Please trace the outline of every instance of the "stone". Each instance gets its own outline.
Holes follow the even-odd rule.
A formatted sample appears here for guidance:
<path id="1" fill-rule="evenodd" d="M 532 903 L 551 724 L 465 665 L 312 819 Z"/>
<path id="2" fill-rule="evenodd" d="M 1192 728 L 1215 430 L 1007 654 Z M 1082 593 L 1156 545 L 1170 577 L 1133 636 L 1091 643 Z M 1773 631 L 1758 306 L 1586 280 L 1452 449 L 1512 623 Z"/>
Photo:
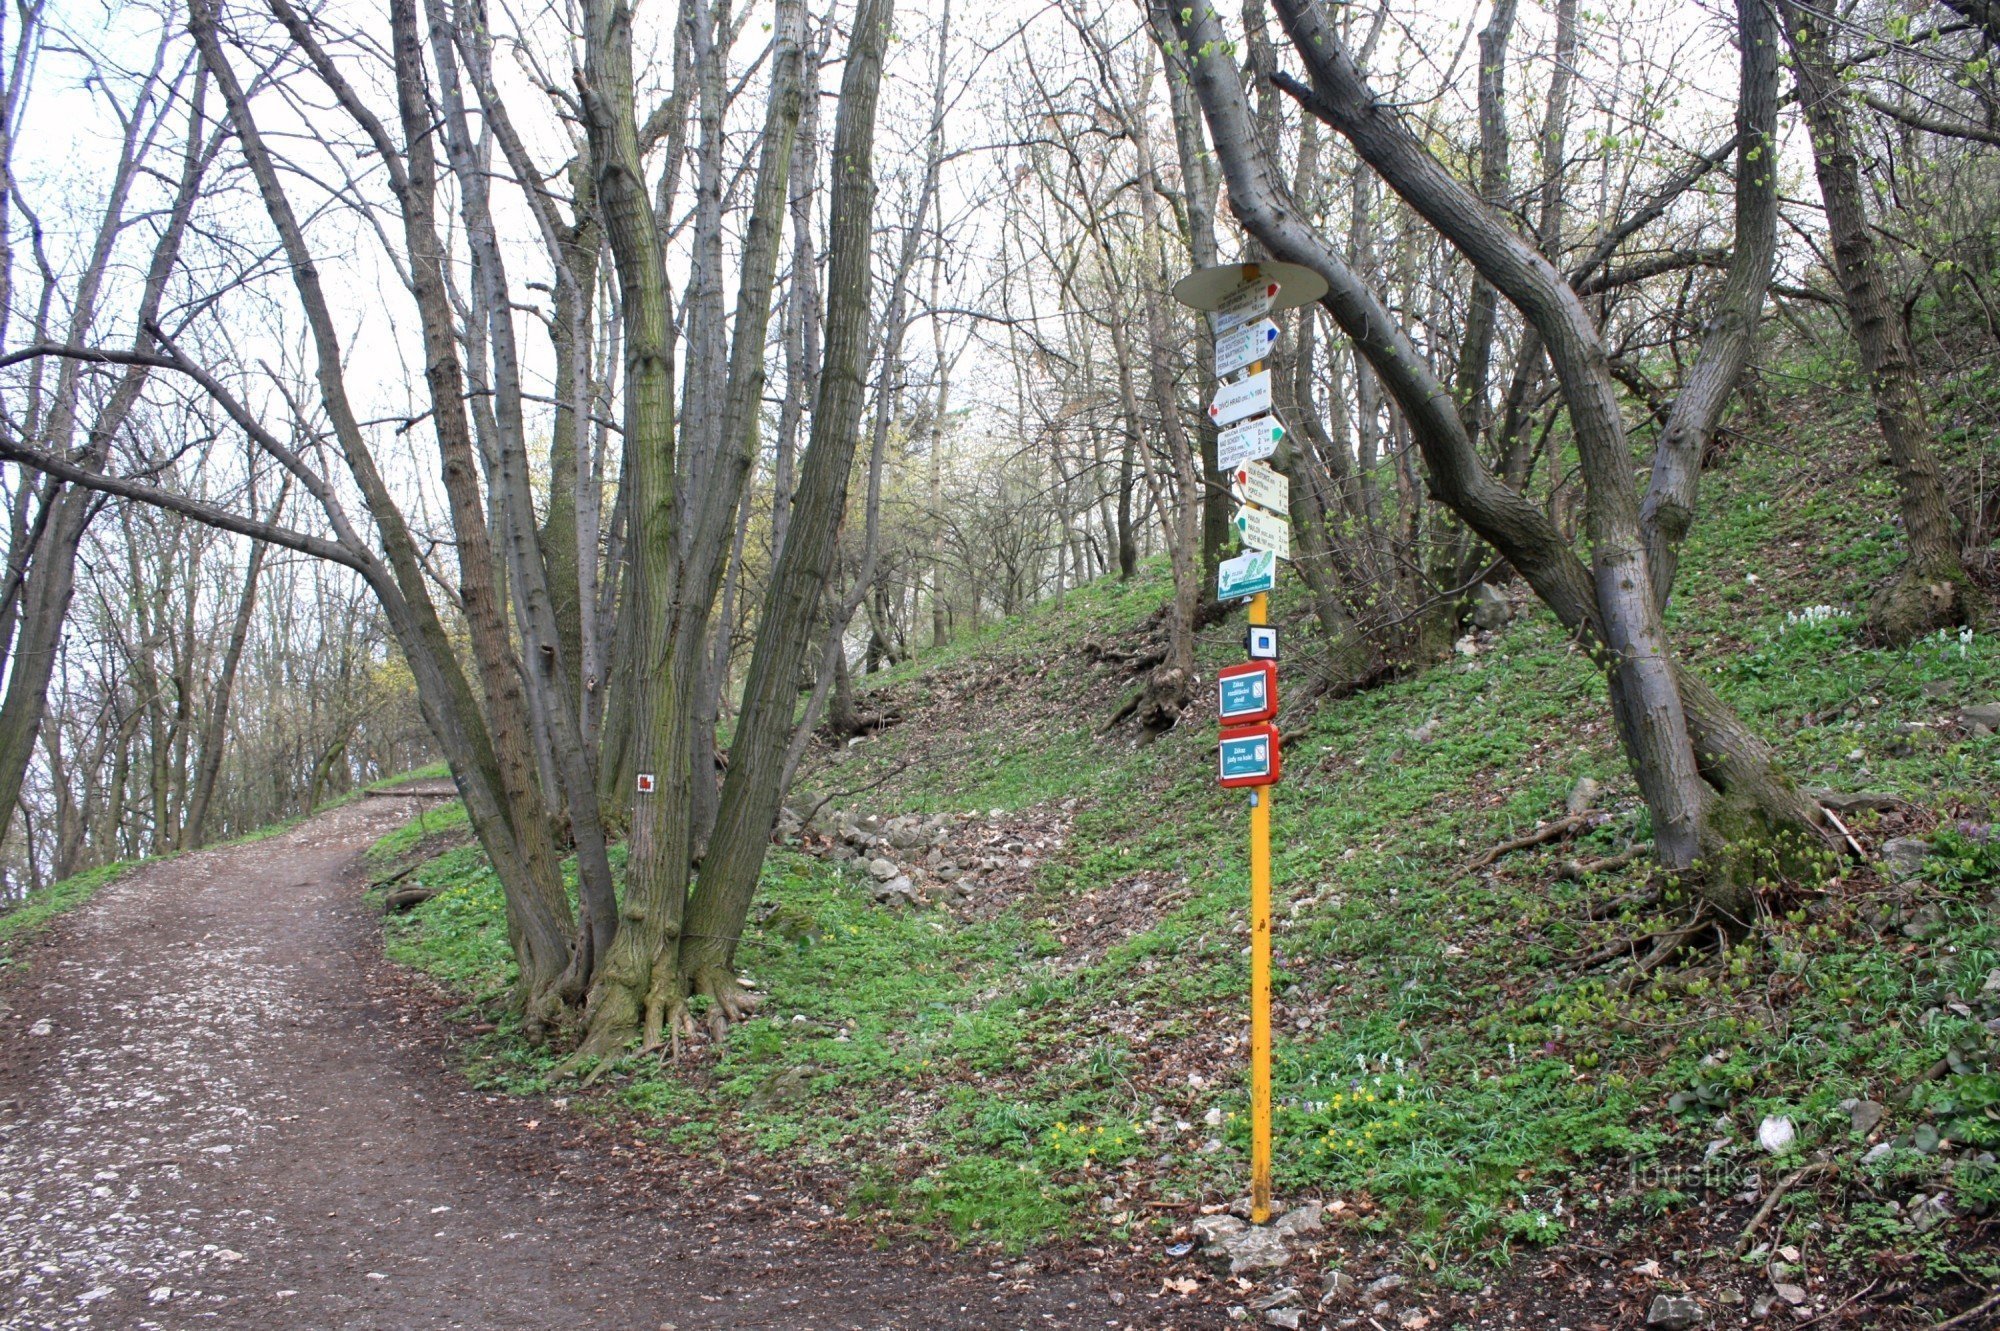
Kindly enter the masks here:
<path id="1" fill-rule="evenodd" d="M 1359 1287 L 1353 1277 L 1342 1271 L 1329 1271 L 1324 1277 L 1322 1283 L 1322 1301 L 1353 1298 Z"/>
<path id="2" fill-rule="evenodd" d="M 921 827 L 907 823 L 901 825 L 892 824 L 886 834 L 890 847 L 901 850 L 909 850 L 926 846 L 928 837 Z"/>
<path id="3" fill-rule="evenodd" d="M 895 863 L 885 858 L 877 858 L 870 861 L 867 867 L 870 875 L 879 881 L 888 881 L 896 878 L 902 873 Z"/>
<path id="4" fill-rule="evenodd" d="M 962 883 L 948 881 L 942 883 L 936 894 L 939 901 L 947 905 L 959 905 L 970 899 L 971 893 Z"/>
<path id="5" fill-rule="evenodd" d="M 955 864 L 946 862 L 939 865 L 935 870 L 934 875 L 939 881 L 949 883 L 957 880 L 962 877 L 963 871 Z"/>
<path id="6" fill-rule="evenodd" d="M 1300 1292 L 1295 1286 L 1286 1285 L 1252 1300 L 1249 1306 L 1256 1311 L 1266 1311 L 1276 1308 L 1296 1306 L 1303 1302 Z"/>
<path id="7" fill-rule="evenodd" d="M 1602 792 L 1601 784 L 1591 777 L 1582 777 L 1577 780 L 1566 800 L 1566 813 L 1571 816 L 1580 814 L 1594 807 Z"/>
<path id="8" fill-rule="evenodd" d="M 1228 1236 L 1238 1233 L 1247 1228 L 1246 1222 L 1230 1215 L 1201 1216 L 1191 1224 L 1191 1231 L 1197 1240 L 1204 1244 L 1213 1244 Z"/>
<path id="9" fill-rule="evenodd" d="M 1323 1227 L 1323 1208 L 1319 1202 L 1310 1202 L 1287 1211 L 1274 1222 L 1273 1228 L 1282 1235 L 1290 1237 L 1319 1232 Z"/>
<path id="10" fill-rule="evenodd" d="M 908 877 L 900 875 L 879 885 L 874 892 L 874 900 L 879 904 L 892 907 L 915 906 L 921 902 L 913 882 Z"/>
<path id="11" fill-rule="evenodd" d="M 1302 1324 L 1302 1311 L 1296 1308 L 1279 1308 L 1265 1312 L 1264 1321 L 1266 1325 L 1288 1331 L 1297 1331 Z"/>
<path id="12" fill-rule="evenodd" d="M 1702 1320 L 1702 1309 L 1697 1300 L 1684 1296 L 1661 1294 L 1655 1297 L 1647 1313 L 1645 1326 L 1655 1331 L 1686 1331 L 1699 1325 Z"/>
<path id="13" fill-rule="evenodd" d="M 1918 1233 L 1926 1232 L 1955 1218 L 1944 1193 L 1925 1197 L 1921 1196 L 1912 1203 L 1907 1214 L 1908 1225 Z"/>
<path id="14" fill-rule="evenodd" d="M 845 844 L 836 844 L 828 852 L 828 857 L 833 860 L 839 862 L 853 861 L 856 857 L 856 852 L 854 848 Z"/>
<path id="15" fill-rule="evenodd" d="M 1780 1299 L 1795 1306 L 1803 1304 L 1807 1298 L 1807 1292 L 1803 1287 L 1796 1284 L 1779 1282 L 1774 1284 L 1773 1291 Z"/>
<path id="16" fill-rule="evenodd" d="M 1931 849 L 1929 842 L 1920 838 L 1900 837 L 1888 840 L 1881 846 L 1881 857 L 1893 878 L 1906 879 L 1914 877 L 1921 872 L 1924 861 Z"/>
<path id="17" fill-rule="evenodd" d="M 1863 1163 L 1874 1163 L 1888 1157 L 1894 1150 L 1893 1144 L 1889 1142 L 1883 1142 L 1877 1144 L 1864 1154 L 1862 1158 Z"/>
<path id="18" fill-rule="evenodd" d="M 1751 1314 L 1753 1318 L 1760 1319 L 1767 1318 L 1777 1301 L 1776 1296 L 1770 1293 L 1761 1293 L 1752 1301 Z"/>
<path id="19" fill-rule="evenodd" d="M 1984 729 L 1989 731 L 2000 729 L 2000 702 L 1963 707 L 1958 714 L 1961 722 L 1971 727 Z"/>
<path id="20" fill-rule="evenodd" d="M 1366 1286 L 1365 1293 L 1372 1298 L 1379 1298 L 1402 1287 L 1404 1280 L 1402 1276 L 1393 1273 L 1376 1279 Z"/>
<path id="21" fill-rule="evenodd" d="M 1929 680 L 1920 685 L 1920 690 L 1924 696 L 1932 698 L 1941 698 L 1949 696 L 1954 690 L 1954 686 L 1950 681 L 1942 680 Z"/>
<path id="22" fill-rule="evenodd" d="M 1761 1122 L 1758 1131 L 1758 1143 L 1768 1152 L 1774 1155 L 1785 1153 L 1793 1144 L 1797 1134 L 1790 1118 L 1779 1116 L 1767 1116 Z"/>
<path id="23" fill-rule="evenodd" d="M 1490 583 L 1480 583 L 1474 589 L 1472 596 L 1471 622 L 1476 628 L 1486 631 L 1494 631 L 1506 626 L 1513 618 L 1513 608 L 1507 597 Z"/>
<path id="24" fill-rule="evenodd" d="M 1865 1136 L 1873 1131 L 1881 1122 L 1886 1112 L 1885 1107 L 1879 1103 L 1867 1100 L 1859 1100 L 1851 1103 L 1848 1108 L 1853 1131 Z"/>
<path id="25" fill-rule="evenodd" d="M 1203 1245 L 1201 1255 L 1220 1266 L 1225 1266 L 1231 1276 L 1283 1266 L 1290 1260 L 1290 1253 L 1283 1236 L 1268 1227 L 1250 1225 L 1233 1215 L 1220 1214 L 1201 1217 L 1190 1228 Z"/>

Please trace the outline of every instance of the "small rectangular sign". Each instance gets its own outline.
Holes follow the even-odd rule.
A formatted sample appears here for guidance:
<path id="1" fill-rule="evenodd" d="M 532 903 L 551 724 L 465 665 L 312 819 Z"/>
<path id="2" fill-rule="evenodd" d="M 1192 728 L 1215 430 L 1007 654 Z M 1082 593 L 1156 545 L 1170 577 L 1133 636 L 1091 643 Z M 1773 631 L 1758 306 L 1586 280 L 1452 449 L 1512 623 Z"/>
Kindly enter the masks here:
<path id="1" fill-rule="evenodd" d="M 1278 783 L 1281 772 L 1280 743 L 1277 728 L 1267 723 L 1248 727 L 1223 731 L 1219 745 L 1219 783 L 1225 787 L 1266 786 Z"/>
<path id="2" fill-rule="evenodd" d="M 1218 426 L 1225 426 L 1254 415 L 1269 412 L 1273 404 L 1271 371 L 1265 370 L 1231 383 L 1219 385 L 1209 410 L 1210 419 Z"/>
<path id="3" fill-rule="evenodd" d="M 1217 460 L 1219 469 L 1227 471 L 1245 462 L 1272 457 L 1285 433 L 1284 427 L 1274 415 L 1262 415 L 1219 432 L 1217 444 Z"/>
<path id="4" fill-rule="evenodd" d="M 1264 317 L 1218 337 L 1215 343 L 1215 374 L 1219 377 L 1232 374 L 1270 355 L 1278 336 L 1278 327 L 1270 320 Z"/>
<path id="5" fill-rule="evenodd" d="M 1248 503 L 1277 515 L 1287 514 L 1289 510 L 1289 480 L 1282 474 L 1258 460 L 1240 465 L 1230 474 L 1232 496 L 1240 503 Z"/>
<path id="6" fill-rule="evenodd" d="M 636 780 L 636 788 L 639 793 L 654 793 L 656 783 L 654 773 L 638 773 Z"/>
<path id="7" fill-rule="evenodd" d="M 1279 283 L 1266 279 L 1260 279 L 1244 285 L 1223 299 L 1220 305 L 1209 314 L 1212 330 L 1218 337 L 1266 315 L 1279 289 Z"/>
<path id="8" fill-rule="evenodd" d="M 1276 577 L 1276 556 L 1267 551 L 1252 550 L 1243 554 L 1220 562 L 1218 566 L 1217 600 L 1222 601 L 1237 600 L 1274 589 Z"/>
<path id="9" fill-rule="evenodd" d="M 1275 661 L 1279 655 L 1278 631 L 1275 626 L 1253 625 L 1246 628 L 1245 647 L 1247 656 L 1254 660 Z"/>
<path id="10" fill-rule="evenodd" d="M 1280 559 L 1290 561 L 1289 523 L 1283 518 L 1269 514 L 1257 508 L 1245 506 L 1235 510 L 1232 520 L 1246 549 L 1268 551 Z"/>
<path id="11" fill-rule="evenodd" d="M 1272 661 L 1254 660 L 1220 670 L 1217 677 L 1219 717 L 1224 726 L 1242 725 L 1272 719 L 1278 712 L 1277 668 Z"/>

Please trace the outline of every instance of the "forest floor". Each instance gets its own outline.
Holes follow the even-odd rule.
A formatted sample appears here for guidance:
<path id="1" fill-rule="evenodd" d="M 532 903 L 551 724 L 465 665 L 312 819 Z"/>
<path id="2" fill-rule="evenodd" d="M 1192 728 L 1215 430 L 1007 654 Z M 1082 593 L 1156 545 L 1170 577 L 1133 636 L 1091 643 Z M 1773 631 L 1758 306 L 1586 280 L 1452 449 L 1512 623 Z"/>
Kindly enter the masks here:
<path id="1" fill-rule="evenodd" d="M 986 1260 L 1118 1272 L 1127 1323 L 1371 1329 L 1676 1326 L 1907 1328 L 2000 1326 L 2000 705 L 2000 641 L 1985 631 L 1889 647 L 1867 640 L 1859 613 L 1901 556 L 1887 477 L 1869 449 L 1865 394 L 1815 391 L 1748 421 L 1709 476 L 1670 618 L 1676 644 L 1809 787 L 1868 798 L 1840 804 L 1850 852 L 1810 880 L 1765 883 L 1755 927 L 1724 946 L 1707 934 L 1645 974 L 1634 963 L 1686 920 L 1687 905 L 1652 891 L 1648 818 L 1611 732 L 1601 679 L 1521 585 L 1510 585 L 1511 623 L 1466 634 L 1445 658 L 1352 697 L 1298 704 L 1321 648 L 1295 579 L 1274 600 L 1283 644 L 1285 776 L 1275 795 L 1277 1189 L 1323 1211 L 1280 1267 L 1231 1273 L 1203 1259 L 1202 1237 L 1246 1187 L 1244 800 L 1213 786 L 1214 728 L 1204 713 L 1150 744 L 1106 723 L 1137 685 L 1170 587 L 1158 562 L 1130 582 L 1096 582 L 866 680 L 859 702 L 888 723 L 863 741 L 819 753 L 796 800 L 810 825 L 787 825 L 737 961 L 765 999 L 758 1016 L 675 1062 L 619 1059 L 585 1092 L 559 1076 L 559 1051 L 529 1049 L 497 1002 L 511 974 L 498 892 L 454 805 L 384 839 L 374 854 L 439 894 L 388 924 L 388 955 L 427 974 L 463 1038 L 455 1054 L 471 1083 L 679 1153 L 688 1168 L 794 1180 L 889 1244 L 958 1245 Z M 1242 658 L 1240 618 L 1201 635 L 1202 671 Z"/>
<path id="2" fill-rule="evenodd" d="M 381 956 L 379 915 L 365 898 L 360 853 L 427 800 L 359 799 L 262 841 L 132 868 L 44 934 L 0 995 L 0 1324 L 10 1328 L 359 1328 L 599 1329 L 1105 1325 L 1106 1281 L 915 1246 L 880 1252 L 816 1199 L 712 1174 L 690 1179 L 680 1158 L 595 1124 L 474 1090 L 449 1067 L 437 1005 Z"/>

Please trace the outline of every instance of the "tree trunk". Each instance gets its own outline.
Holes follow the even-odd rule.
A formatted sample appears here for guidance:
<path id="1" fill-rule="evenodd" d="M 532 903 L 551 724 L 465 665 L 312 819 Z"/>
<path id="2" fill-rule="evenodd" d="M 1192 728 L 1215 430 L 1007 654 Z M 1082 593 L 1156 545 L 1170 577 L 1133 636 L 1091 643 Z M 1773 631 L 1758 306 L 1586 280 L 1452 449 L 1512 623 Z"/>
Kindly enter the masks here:
<path id="1" fill-rule="evenodd" d="M 892 14 L 892 0 L 861 0 L 843 82 L 832 160 L 841 164 L 832 187 L 825 359 L 786 544 L 772 570 L 759 622 L 715 832 L 689 912 L 682 967 L 696 991 L 712 999 L 711 1024 L 737 1019 L 748 1009 L 747 996 L 735 979 L 732 956 L 754 893 L 780 799 L 784 757 L 793 729 L 798 676 L 837 547 L 863 402 L 870 295 L 869 269 L 874 189 L 871 158 L 877 91 Z M 921 206 L 911 232 L 919 231 L 927 207 Z"/>
<path id="2" fill-rule="evenodd" d="M 1831 49 L 1831 27 L 1821 15 L 1790 0 L 1781 0 L 1785 38 L 1793 54 L 1800 104 L 1811 132 L 1815 171 L 1823 198 L 1836 271 L 1896 483 L 1907 551 L 1904 567 L 1872 598 L 1868 618 L 1870 630 L 1884 642 L 1903 643 L 1948 625 L 1968 623 L 1975 617 L 1975 595 L 1963 564 L 1932 445 L 1921 385 L 1908 339 L 1892 300 L 1866 216 L 1860 172 L 1842 87 Z"/>

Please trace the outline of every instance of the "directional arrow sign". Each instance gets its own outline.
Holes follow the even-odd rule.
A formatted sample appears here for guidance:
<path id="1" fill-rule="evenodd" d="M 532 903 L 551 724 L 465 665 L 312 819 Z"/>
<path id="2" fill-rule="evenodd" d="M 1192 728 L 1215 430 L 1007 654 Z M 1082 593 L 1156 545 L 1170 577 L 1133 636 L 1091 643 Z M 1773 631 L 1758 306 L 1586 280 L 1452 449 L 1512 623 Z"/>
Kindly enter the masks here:
<path id="1" fill-rule="evenodd" d="M 1275 514 L 1286 514 L 1289 510 L 1289 481 L 1285 476 L 1261 462 L 1252 461 L 1241 465 L 1230 473 L 1232 496 L 1240 502 L 1251 504 Z"/>
<path id="2" fill-rule="evenodd" d="M 1278 282 L 1261 279 L 1241 287 L 1227 296 L 1209 315 L 1212 329 L 1217 336 L 1233 331 L 1267 314 L 1280 288 Z"/>
<path id="3" fill-rule="evenodd" d="M 1246 548 L 1272 552 L 1278 559 L 1290 560 L 1289 526 L 1285 519 L 1264 512 L 1257 508 L 1245 506 L 1235 510 L 1232 520 Z"/>
<path id="4" fill-rule="evenodd" d="M 1272 375 L 1268 369 L 1232 383 L 1220 385 L 1209 409 L 1209 415 L 1217 426 L 1226 426 L 1250 416 L 1270 411 L 1272 407 Z"/>
<path id="5" fill-rule="evenodd" d="M 1267 356 L 1277 340 L 1278 328 L 1270 319 L 1263 318 L 1218 337 L 1215 343 L 1215 372 L 1218 377 L 1232 374 Z"/>
<path id="6" fill-rule="evenodd" d="M 1217 448 L 1218 467 L 1226 471 L 1245 462 L 1272 456 L 1286 432 L 1276 416 L 1266 415 L 1249 420 L 1221 432 L 1218 437 Z"/>
<path id="7" fill-rule="evenodd" d="M 1268 551 L 1252 550 L 1219 563 L 1218 570 L 1217 600 L 1222 601 L 1235 600 L 1270 591 L 1275 587 L 1276 557 Z"/>

